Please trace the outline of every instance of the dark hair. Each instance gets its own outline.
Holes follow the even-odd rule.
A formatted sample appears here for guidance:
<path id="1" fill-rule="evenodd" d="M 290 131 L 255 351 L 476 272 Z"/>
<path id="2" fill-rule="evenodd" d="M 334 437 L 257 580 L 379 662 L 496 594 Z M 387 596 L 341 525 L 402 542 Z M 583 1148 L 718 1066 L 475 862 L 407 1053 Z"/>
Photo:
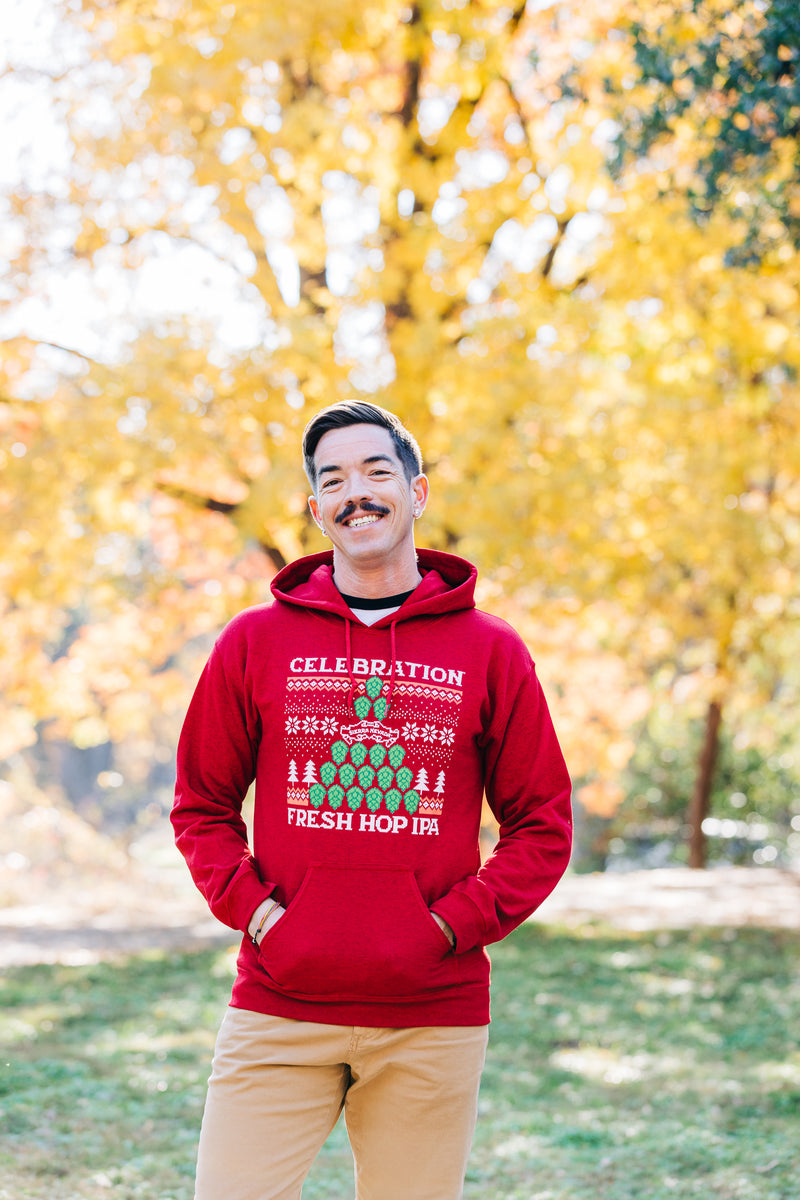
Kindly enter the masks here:
<path id="1" fill-rule="evenodd" d="M 379 406 L 366 402 L 346 400 L 338 402 L 322 410 L 313 417 L 304 430 L 302 445 L 304 468 L 313 489 L 316 493 L 317 479 L 314 455 L 321 438 L 329 431 L 358 424 L 371 424 L 386 429 L 389 433 L 401 464 L 409 482 L 423 471 L 422 456 L 417 442 L 395 414 Z"/>

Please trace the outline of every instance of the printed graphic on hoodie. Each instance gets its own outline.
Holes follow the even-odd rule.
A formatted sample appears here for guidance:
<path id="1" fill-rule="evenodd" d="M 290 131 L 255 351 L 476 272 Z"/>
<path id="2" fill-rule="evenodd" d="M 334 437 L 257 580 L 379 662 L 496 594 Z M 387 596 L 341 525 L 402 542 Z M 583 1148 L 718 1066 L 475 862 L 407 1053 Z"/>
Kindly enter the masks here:
<path id="1" fill-rule="evenodd" d="M 407 829 L 416 834 L 437 835 L 445 804 L 447 771 L 451 758 L 462 695 L 463 672 L 406 663 L 419 669 L 420 678 L 397 678 L 390 682 L 373 673 L 366 680 L 306 673 L 290 675 L 287 682 L 286 737 L 288 758 L 287 803 L 293 808 L 361 814 L 356 827 L 349 818 L 321 821 L 321 827 L 395 833 Z M 316 825 L 316 819 L 296 811 L 288 816 L 293 824 Z M 317 665 L 321 660 L 293 660 L 292 668 Z M 355 670 L 376 665 L 356 660 Z"/>

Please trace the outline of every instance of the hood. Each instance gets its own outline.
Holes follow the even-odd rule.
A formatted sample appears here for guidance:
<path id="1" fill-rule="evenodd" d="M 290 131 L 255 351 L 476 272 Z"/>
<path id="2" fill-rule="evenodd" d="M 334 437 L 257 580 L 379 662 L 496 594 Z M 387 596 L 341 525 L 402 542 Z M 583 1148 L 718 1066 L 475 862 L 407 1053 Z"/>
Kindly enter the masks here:
<path id="1" fill-rule="evenodd" d="M 477 576 L 476 568 L 465 560 L 453 555 L 421 548 L 417 553 L 417 561 L 422 580 L 409 598 L 395 613 L 384 617 L 371 628 L 376 628 L 425 615 L 433 615 L 474 608 L 474 592 Z M 350 621 L 358 621 L 343 600 L 333 581 L 333 550 L 323 552 L 302 558 L 282 569 L 271 582 L 271 590 L 277 600 L 302 607 L 337 614 Z"/>

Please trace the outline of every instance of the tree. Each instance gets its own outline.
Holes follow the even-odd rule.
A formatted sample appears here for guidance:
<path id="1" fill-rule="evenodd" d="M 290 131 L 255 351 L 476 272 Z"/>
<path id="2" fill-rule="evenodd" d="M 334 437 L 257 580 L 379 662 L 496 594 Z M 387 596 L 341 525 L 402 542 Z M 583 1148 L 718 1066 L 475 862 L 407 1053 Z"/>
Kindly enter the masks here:
<path id="1" fill-rule="evenodd" d="M 514 451 L 516 414 L 533 370 L 524 347 L 567 284 L 551 287 L 558 247 L 550 236 L 526 255 L 548 281 L 536 303 L 519 310 L 506 293 L 509 237 L 528 224 L 531 197 L 547 209 L 543 118 L 524 55 L 549 29 L 531 27 L 523 6 L 405 7 L 387 1 L 370 7 L 307 5 L 302 26 L 289 5 L 177 6 L 170 11 L 91 2 L 63 13 L 78 29 L 75 69 L 51 80 L 71 150 L 63 177 L 10 197 L 20 246 L 9 267 L 20 305 L 58 271 L 66 282 L 112 273 L 117 287 L 138 276 L 163 252 L 196 251 L 228 273 L 260 324 L 248 344 L 232 347 L 214 331 L 177 318 L 104 323 L 92 351 L 18 337 L 3 346 L 4 426 L 20 455 L 8 459 L 1 499 L 10 532 L 3 580 L 17 629 L 9 647 L 20 710 L 51 711 L 53 669 L 87 631 L 125 605 L 135 621 L 153 630 L 140 646 L 143 660 L 163 669 L 190 628 L 207 634 L 235 609 L 262 596 L 265 573 L 319 543 L 305 512 L 305 485 L 293 453 L 306 406 L 355 391 L 389 403 L 411 422 L 442 472 L 442 504 L 429 533 L 434 544 L 455 546 L 462 532 L 449 514 Z M 64 723 L 82 723 L 85 739 L 107 737 L 90 687 L 75 688 Z M 44 651 L 39 631 L 46 610 L 49 629 L 70 631 Z M 353 234 L 344 247 L 337 212 L 344 211 Z M 367 320 L 375 325 L 371 342 L 353 331 Z M 493 538 L 493 512 L 474 528 Z M 43 680 L 38 697 L 23 678 Z"/>
<path id="2" fill-rule="evenodd" d="M 800 56 L 800 14 L 794 0 L 772 0 L 765 4 L 747 0 L 721 4 L 718 0 L 698 0 L 688 7 L 662 3 L 632 6 L 630 24 L 639 83 L 635 96 L 625 95 L 619 146 L 621 158 L 637 158 L 655 153 L 666 159 L 672 179 L 686 193 L 698 220 L 719 209 L 728 214 L 737 233 L 728 258 L 741 262 L 780 258 L 782 246 L 800 247 L 800 202 L 797 183 L 800 172 L 800 80 L 797 69 Z M 689 150 L 689 161 L 679 158 L 681 145 Z"/>
<path id="3" fill-rule="evenodd" d="M 427 541 L 477 559 L 491 592 L 562 622 L 596 614 L 600 653 L 626 655 L 636 685 L 645 669 L 667 690 L 687 681 L 728 719 L 751 684 L 768 694 L 784 670 L 786 643 L 774 634 L 776 620 L 794 615 L 790 581 L 797 552 L 797 261 L 770 259 L 747 270 L 730 259 L 742 231 L 723 206 L 694 221 L 691 189 L 707 140 L 689 109 L 674 147 L 656 145 L 612 181 L 607 172 L 620 93 L 644 110 L 653 95 L 637 79 L 631 5 L 535 7 L 494 2 L 304 6 L 302 23 L 290 5 L 148 6 L 91 2 L 65 16 L 80 28 L 81 68 L 53 80 L 72 148 L 60 181 L 10 198 L 18 244 L 8 273 L 21 299 L 59 270 L 69 277 L 136 279 L 160 254 L 199 253 L 247 304 L 255 330 L 237 340 L 178 316 L 109 322 L 93 347 L 56 347 L 20 335 L 3 346 L 2 419 L 12 448 L 0 494 L 9 539 L 3 557 L 11 712 L 5 726 L 35 739 L 36 714 L 57 712 L 61 730 L 93 745 L 134 716 L 131 684 L 168 677 L 188 630 L 200 643 L 234 610 L 261 598 L 270 571 L 321 542 L 308 519 L 295 446 L 308 411 L 339 395 L 373 396 L 408 420 L 428 453 L 439 501 L 426 519 Z M 114 630 L 126 616 L 129 649 L 115 674 L 100 629 Z"/>
<path id="4" fill-rule="evenodd" d="M 796 561 L 798 392 L 797 317 L 800 286 L 796 252 L 796 126 L 790 116 L 797 19 L 794 6 L 724 6 L 700 2 L 680 11 L 665 5 L 624 10 L 637 70 L 623 56 L 606 76 L 605 92 L 618 95 L 622 120 L 620 179 L 627 213 L 645 218 L 636 225 L 623 216 L 623 238 L 615 237 L 614 253 L 625 274 L 648 280 L 644 298 L 617 311 L 617 330 L 631 347 L 628 380 L 648 402 L 646 429 L 629 428 L 653 453 L 627 455 L 619 480 L 633 516 L 627 544 L 647 550 L 640 578 L 652 586 L 636 587 L 636 573 L 628 571 L 624 584 L 635 609 L 657 613 L 671 628 L 671 668 L 676 676 L 705 677 L 697 692 L 706 696 L 705 730 L 689 812 L 691 865 L 705 865 L 702 823 L 708 813 L 723 714 L 774 692 L 790 661 L 792 639 L 773 639 L 774 621 L 798 616 L 786 567 Z"/>

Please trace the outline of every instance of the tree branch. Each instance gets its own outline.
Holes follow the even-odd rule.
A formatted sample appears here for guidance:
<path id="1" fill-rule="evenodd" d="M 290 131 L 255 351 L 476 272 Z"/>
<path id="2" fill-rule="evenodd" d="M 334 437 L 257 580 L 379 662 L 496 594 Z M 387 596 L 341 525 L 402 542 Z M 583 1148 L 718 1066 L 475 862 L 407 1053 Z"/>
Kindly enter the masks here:
<path id="1" fill-rule="evenodd" d="M 158 491 L 191 507 L 205 511 L 214 512 L 230 517 L 234 516 L 241 506 L 241 502 L 226 502 L 194 492 L 189 489 L 160 481 L 156 481 L 155 486 Z M 259 539 L 258 544 L 260 549 L 271 562 L 278 571 L 285 566 L 287 561 L 278 548 Z"/>
<path id="2" fill-rule="evenodd" d="M 570 219 L 562 219 L 558 223 L 558 232 L 545 258 L 542 268 L 542 278 L 548 279 L 552 269 L 556 253 L 562 242 Z"/>
<path id="3" fill-rule="evenodd" d="M 16 344 L 29 346 L 33 348 L 42 347 L 48 347 L 79 358 L 86 362 L 87 364 L 101 368 L 107 365 L 72 347 L 65 346 L 45 339 L 35 339 L 22 336 L 15 336 L 7 339 L 0 339 L 0 345 L 12 347 Z"/>

